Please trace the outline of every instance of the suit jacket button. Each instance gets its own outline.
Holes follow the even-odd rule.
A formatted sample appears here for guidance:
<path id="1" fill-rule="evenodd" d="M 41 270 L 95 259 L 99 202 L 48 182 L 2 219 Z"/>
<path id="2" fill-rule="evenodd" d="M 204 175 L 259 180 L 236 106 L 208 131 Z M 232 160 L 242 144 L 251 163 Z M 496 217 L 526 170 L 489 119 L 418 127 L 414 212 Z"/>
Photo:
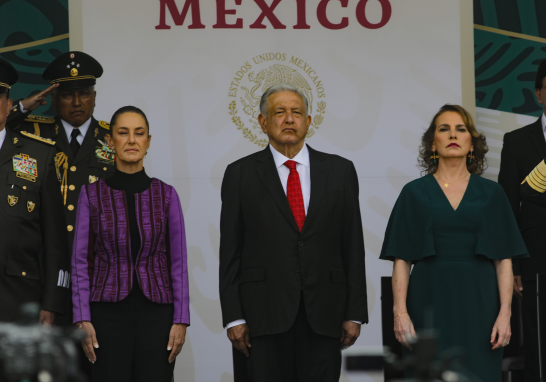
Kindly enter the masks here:
<path id="1" fill-rule="evenodd" d="M 70 185 L 69 188 L 69 190 L 74 191 L 75 190 L 75 186 L 74 185 Z"/>
<path id="2" fill-rule="evenodd" d="M 76 166 L 73 166 L 69 169 L 73 172 L 77 171 L 76 170 Z"/>
<path id="3" fill-rule="evenodd" d="M 304 243 L 301 241 L 300 240 L 298 244 L 300 247 L 304 246 Z"/>
<path id="4" fill-rule="evenodd" d="M 301 274 L 300 271 L 296 271 L 296 273 L 295 273 L 297 277 L 300 277 Z"/>
<path id="5" fill-rule="evenodd" d="M 74 228 L 73 227 L 72 225 L 68 225 L 67 228 L 68 232 L 72 232 Z"/>
<path id="6" fill-rule="evenodd" d="M 25 276 L 26 276 L 26 272 L 22 272 L 22 275 Z"/>

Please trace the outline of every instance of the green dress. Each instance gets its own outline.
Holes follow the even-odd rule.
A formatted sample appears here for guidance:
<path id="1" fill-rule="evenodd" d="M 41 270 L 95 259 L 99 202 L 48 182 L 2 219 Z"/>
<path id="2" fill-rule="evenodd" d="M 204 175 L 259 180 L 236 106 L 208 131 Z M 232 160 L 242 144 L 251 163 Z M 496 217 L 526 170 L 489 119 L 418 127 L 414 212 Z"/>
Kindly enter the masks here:
<path id="1" fill-rule="evenodd" d="M 391 214 L 387 228 L 380 258 L 390 260 L 397 258 L 414 262 L 407 293 L 407 309 L 416 331 L 426 328 L 432 316 L 432 326 L 439 332 L 439 352 L 454 347 L 463 347 L 465 354 L 463 364 L 464 368 L 483 382 L 497 382 L 501 380 L 501 366 L 503 349 L 491 350 L 490 336 L 500 309 L 500 300 L 496 274 L 492 259 L 504 259 L 519 256 L 528 257 L 527 251 L 505 193 L 497 183 L 472 174 L 461 204 L 454 210 L 433 175 L 429 175 L 411 182 L 404 187 Z"/>

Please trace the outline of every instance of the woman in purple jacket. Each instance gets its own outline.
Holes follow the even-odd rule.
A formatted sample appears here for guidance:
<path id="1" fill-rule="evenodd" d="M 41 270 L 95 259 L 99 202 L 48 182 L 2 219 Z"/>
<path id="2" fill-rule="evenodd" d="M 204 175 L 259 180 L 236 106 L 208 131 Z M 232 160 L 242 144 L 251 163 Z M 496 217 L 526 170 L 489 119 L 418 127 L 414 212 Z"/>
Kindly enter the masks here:
<path id="1" fill-rule="evenodd" d="M 85 352 L 92 365 L 92 381 L 171 382 L 175 359 L 182 349 L 189 320 L 189 299 L 184 221 L 179 198 L 174 188 L 155 178 L 148 177 L 143 168 L 143 159 L 150 145 L 149 125 L 145 114 L 137 107 L 127 106 L 116 111 L 111 120 L 111 136 L 107 136 L 108 145 L 96 149 L 96 156 L 105 161 L 116 161 L 116 171 L 113 177 L 83 186 L 79 197 L 72 262 L 74 323 L 87 334 L 82 343 Z"/>

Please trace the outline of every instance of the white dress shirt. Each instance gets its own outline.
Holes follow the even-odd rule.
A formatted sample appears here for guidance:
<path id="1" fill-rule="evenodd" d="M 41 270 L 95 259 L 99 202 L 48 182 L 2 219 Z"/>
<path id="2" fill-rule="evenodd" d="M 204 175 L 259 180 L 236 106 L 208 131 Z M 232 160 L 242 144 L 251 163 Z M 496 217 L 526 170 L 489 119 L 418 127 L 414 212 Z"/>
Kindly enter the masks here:
<path id="1" fill-rule="evenodd" d="M 309 205 L 311 190 L 310 162 L 309 157 L 309 153 L 306 143 L 300 151 L 293 159 L 288 158 L 274 149 L 272 145 L 269 145 L 285 194 L 287 191 L 287 185 L 290 169 L 283 164 L 287 161 L 290 160 L 297 162 L 296 169 L 299 175 L 304 202 L 305 214 L 307 215 Z M 240 319 L 227 324 L 226 329 L 246 323 L 246 320 Z M 362 324 L 361 322 L 353 321 L 358 324 Z"/>
<path id="2" fill-rule="evenodd" d="M 6 127 L 3 127 L 5 128 L 0 131 L 0 149 L 1 149 L 6 136 Z"/>
<path id="3" fill-rule="evenodd" d="M 77 136 L 77 140 L 82 146 L 83 141 L 91 122 L 91 118 L 90 118 L 79 127 L 80 133 L 82 133 Z M 72 132 L 75 128 L 67 122 L 63 120 L 61 120 L 62 123 L 66 133 L 68 140 L 70 144 L 72 138 L 71 136 Z"/>
<path id="4" fill-rule="evenodd" d="M 311 189 L 310 166 L 309 153 L 306 143 L 300 151 L 292 160 L 280 153 L 271 146 L 269 146 L 273 155 L 273 157 L 285 194 L 287 193 L 287 185 L 290 169 L 284 165 L 285 162 L 291 160 L 297 162 L 296 169 L 299 175 L 304 203 L 305 214 L 307 215 L 310 197 Z"/>

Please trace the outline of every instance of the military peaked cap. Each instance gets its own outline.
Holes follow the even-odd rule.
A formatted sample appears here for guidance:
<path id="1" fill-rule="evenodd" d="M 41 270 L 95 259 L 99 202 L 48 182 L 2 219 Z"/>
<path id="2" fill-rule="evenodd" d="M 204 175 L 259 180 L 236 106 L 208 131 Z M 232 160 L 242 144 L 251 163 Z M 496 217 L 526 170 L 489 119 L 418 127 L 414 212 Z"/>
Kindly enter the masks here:
<path id="1" fill-rule="evenodd" d="M 58 57 L 47 67 L 42 76 L 46 80 L 50 81 L 50 84 L 54 84 L 59 83 L 59 89 L 79 89 L 96 85 L 96 79 L 100 77 L 103 73 L 103 69 L 98 61 L 86 53 L 75 51 L 71 51 L 63 54 Z"/>
<path id="2" fill-rule="evenodd" d="M 15 68 L 8 62 L 0 58 L 0 89 L 4 88 L 4 91 L 0 91 L 0 94 L 5 92 L 5 89 L 11 89 L 11 86 L 17 82 L 18 78 L 18 74 Z"/>

